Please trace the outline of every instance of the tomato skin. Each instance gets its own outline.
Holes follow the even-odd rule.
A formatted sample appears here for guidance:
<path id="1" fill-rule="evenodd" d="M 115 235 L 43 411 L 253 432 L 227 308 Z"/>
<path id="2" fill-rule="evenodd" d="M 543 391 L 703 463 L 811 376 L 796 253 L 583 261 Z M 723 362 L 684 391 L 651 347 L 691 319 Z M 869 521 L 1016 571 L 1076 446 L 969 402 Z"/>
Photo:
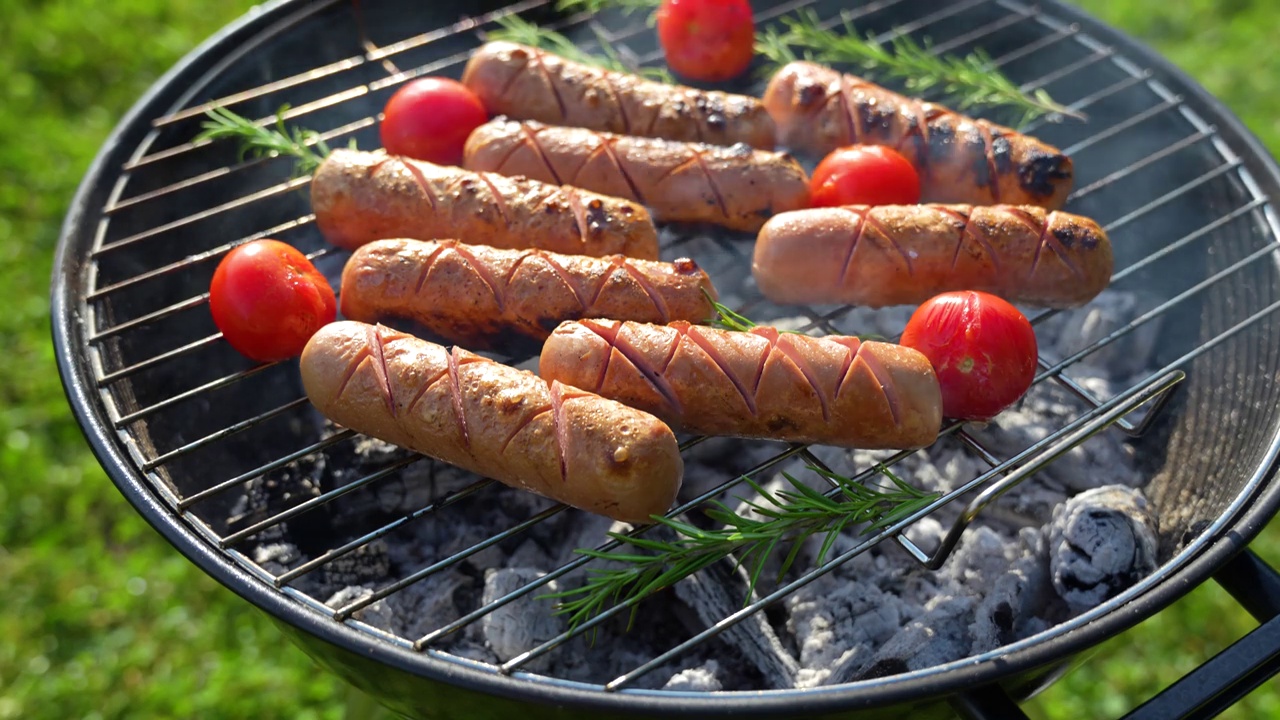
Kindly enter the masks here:
<path id="1" fill-rule="evenodd" d="M 920 184 L 918 172 L 906 158 L 891 148 L 872 145 L 851 145 L 831 151 L 817 166 L 810 180 L 810 204 L 814 207 L 850 205 L 894 205 L 917 204 L 920 199 Z"/>
<path id="2" fill-rule="evenodd" d="M 472 130 L 488 120 L 488 113 L 479 98 L 468 88 L 449 78 L 427 77 L 412 81 L 393 94 L 384 108 L 384 117 L 379 129 L 382 144 L 388 153 L 446 165 L 456 165 L 461 162 L 465 143 Z"/>
<path id="3" fill-rule="evenodd" d="M 281 360 L 299 355 L 312 334 L 336 318 L 336 297 L 327 280 L 300 251 L 281 241 L 265 239 L 249 242 L 234 249 L 224 257 L 215 271 L 210 288 L 210 309 L 215 323 L 231 346 L 251 359 L 263 362 Z"/>
<path id="4" fill-rule="evenodd" d="M 1033 328 L 1027 318 L 1007 301 L 991 294 L 974 291 L 959 291 L 940 294 L 924 303 L 912 314 L 899 343 L 922 352 L 933 364 L 941 388 L 944 416 L 966 420 L 988 420 L 1018 400 L 1029 388 L 1037 370 L 1037 344 Z"/>
<path id="5" fill-rule="evenodd" d="M 748 0 L 662 0 L 656 14 L 657 33 L 668 65 L 678 75 L 695 81 L 716 82 L 729 80 L 743 73 L 751 62 L 754 52 L 754 21 Z"/>

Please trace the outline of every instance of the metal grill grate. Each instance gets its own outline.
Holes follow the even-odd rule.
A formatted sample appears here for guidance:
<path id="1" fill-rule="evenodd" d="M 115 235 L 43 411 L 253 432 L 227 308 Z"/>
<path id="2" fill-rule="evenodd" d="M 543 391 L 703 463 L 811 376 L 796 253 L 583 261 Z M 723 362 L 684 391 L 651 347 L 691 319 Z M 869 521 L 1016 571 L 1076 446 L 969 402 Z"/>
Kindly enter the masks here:
<path id="1" fill-rule="evenodd" d="M 372 594 L 336 609 L 292 586 L 297 579 L 480 493 L 510 492 L 484 479 L 350 537 L 337 538 L 295 567 L 276 573 L 257 564 L 241 546 L 300 518 L 322 523 L 326 508 L 359 491 L 394 481 L 416 459 L 400 460 L 301 501 L 280 498 L 274 515 L 240 528 L 228 523 L 232 496 L 252 481 L 304 462 L 324 462 L 360 438 L 348 431 L 322 437 L 288 363 L 249 367 L 227 350 L 203 311 L 213 266 L 232 247 L 259 237 L 281 237 L 305 249 L 321 267 L 341 262 L 340 252 L 323 245 L 301 192 L 308 179 L 291 177 L 285 161 L 262 160 L 228 163 L 227 147 L 190 142 L 204 109 L 219 105 L 269 121 L 276 108 L 288 102 L 287 121 L 319 130 L 330 145 L 357 139 L 361 147 L 376 147 L 376 110 L 388 94 L 413 77 L 460 73 L 469 53 L 501 14 L 521 13 L 548 23 L 590 48 L 603 37 L 636 66 L 661 63 L 661 55 L 642 19 L 613 13 L 555 18 L 544 0 L 527 1 L 441 27 L 408 13 L 399 23 L 374 22 L 375 6 L 333 2 L 305 9 L 268 31 L 267 38 L 325 39 L 303 67 L 276 67 L 268 78 L 240 69 L 232 57 L 172 112 L 152 120 L 152 129 L 124 167 L 102 211 L 85 276 L 80 308 L 88 330 L 84 347 L 100 399 L 121 442 L 159 500 L 240 567 L 313 611 L 395 645 L 451 662 L 469 662 L 434 647 L 442 639 L 591 562 L 583 557 L 418 637 L 401 637 L 362 623 L 355 613 L 567 510 L 558 505 L 379 587 Z M 597 689 L 615 691 L 879 543 L 892 538 L 927 568 L 940 567 L 970 522 L 995 498 L 1070 448 L 1117 423 L 1126 433 L 1141 433 L 1193 362 L 1260 324 L 1271 323 L 1280 304 L 1268 298 L 1228 319 L 1214 336 L 1176 345 L 1157 370 L 1110 397 L 1097 397 L 1069 377 L 1072 365 L 1156 320 L 1176 318 L 1214 289 L 1274 266 L 1279 225 L 1267 197 L 1215 127 L 1146 69 L 1050 11 L 1011 0 L 967 0 L 940 7 L 923 0 L 877 0 L 848 13 L 852 20 L 884 41 L 903 33 L 931 38 L 936 54 L 985 47 L 1000 67 L 1026 89 L 1048 88 L 1057 99 L 1091 117 L 1089 123 L 1035 123 L 1028 129 L 1075 156 L 1078 178 L 1067 209 L 1096 217 L 1115 241 L 1118 261 L 1112 287 L 1151 287 L 1162 300 L 1129 323 L 1065 357 L 1042 357 L 1036 383 L 1058 382 L 1082 401 L 1077 419 L 1012 457 L 1000 458 L 957 424 L 944 428 L 944 435 L 971 450 L 989 469 L 915 515 L 881 531 Z M 663 258 L 690 251 L 714 278 L 749 276 L 750 245 L 736 239 L 686 234 L 666 236 Z M 941 548 L 929 555 L 901 534 L 910 524 L 950 502 L 967 504 Z M 678 516 L 796 455 L 819 462 L 805 447 L 783 447 L 746 473 L 729 475 L 696 497 L 686 497 L 669 515 Z M 1170 264 L 1225 237 L 1246 239 L 1211 273 L 1169 272 Z M 521 671 L 530 661 L 628 608 L 623 605 L 495 668 L 539 682 L 558 681 Z M 787 308 L 808 318 L 807 331 L 838 334 L 849 308 Z M 758 12 L 758 26 L 805 6 L 836 24 L 840 3 L 799 0 Z M 216 478 L 202 471 L 211 456 L 236 456 Z M 739 310 L 749 315 L 771 311 L 766 301 L 753 296 Z M 1144 405 L 1150 409 L 1135 423 L 1123 418 Z M 903 451 L 884 461 L 892 466 L 911 454 Z M 686 452 L 704 440 L 695 437 L 681 445 Z M 1057 312 L 1033 315 L 1038 326 Z"/>

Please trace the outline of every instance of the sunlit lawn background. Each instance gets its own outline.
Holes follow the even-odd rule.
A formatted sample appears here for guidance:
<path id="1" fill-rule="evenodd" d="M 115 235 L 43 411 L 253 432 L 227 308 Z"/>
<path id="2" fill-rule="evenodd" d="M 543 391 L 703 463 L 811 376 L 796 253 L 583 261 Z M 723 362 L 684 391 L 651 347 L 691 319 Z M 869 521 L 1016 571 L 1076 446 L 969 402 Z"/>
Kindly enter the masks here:
<path id="1" fill-rule="evenodd" d="M 77 183 L 112 126 L 149 84 L 192 47 L 249 7 L 247 3 L 210 0 L 0 0 L 0 275 L 8 300 L 0 314 L 0 670 L 0 718 L 281 717 L 342 717 L 350 695 L 342 683 L 319 671 L 254 609 L 203 574 L 154 533 L 121 498 L 89 453 L 62 395 L 49 338 L 48 283 L 58 228 Z M 1267 0 L 1183 0 L 1154 4 L 1145 0 L 1081 0 L 1086 9 L 1151 44 L 1219 96 L 1275 153 L 1280 152 L 1280 56 L 1273 39 L 1278 7 Z M 1097 657 L 1031 703 L 1028 712 L 1042 718 L 1116 717 L 1255 626 L 1212 582 L 1151 620 L 1103 645 Z M 1274 682 L 1232 710 L 1229 717 L 1280 717 L 1280 690 Z M 1280 525 L 1274 523 L 1255 547 L 1273 564 L 1280 563 Z"/>

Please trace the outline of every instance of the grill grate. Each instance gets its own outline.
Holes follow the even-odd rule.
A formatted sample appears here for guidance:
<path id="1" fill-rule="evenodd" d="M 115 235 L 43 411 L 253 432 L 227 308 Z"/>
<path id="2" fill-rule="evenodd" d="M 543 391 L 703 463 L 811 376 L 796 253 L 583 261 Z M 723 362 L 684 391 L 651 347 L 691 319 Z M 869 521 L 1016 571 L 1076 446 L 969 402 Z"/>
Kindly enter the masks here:
<path id="1" fill-rule="evenodd" d="M 306 36 L 323 23 L 345 22 L 359 51 L 275 78 L 233 78 L 220 97 L 202 96 L 155 120 L 104 204 L 86 275 L 81 311 L 89 329 L 85 349 L 92 365 L 97 392 L 121 441 L 157 496 L 192 529 L 253 575 L 318 613 L 404 648 L 454 662 L 467 662 L 433 646 L 444 638 L 591 562 L 584 556 L 418 637 L 401 637 L 367 625 L 353 616 L 361 610 L 567 510 L 560 504 L 380 587 L 371 594 L 335 609 L 292 585 L 295 581 L 388 535 L 492 488 L 484 478 L 350 539 L 339 538 L 296 567 L 273 574 L 238 547 L 292 520 L 324 510 L 352 493 L 392 480 L 418 459 L 399 460 L 232 532 L 226 525 L 228 497 L 258 478 L 357 441 L 348 430 L 295 447 L 311 415 L 287 362 L 247 367 L 228 355 L 204 314 L 207 281 L 217 260 L 236 245 L 266 236 L 288 238 L 320 265 L 339 263 L 341 253 L 322 244 L 301 194 L 308 178 L 289 177 L 285 161 L 257 160 L 227 164 L 227 148 L 190 140 L 203 111 L 219 105 L 272 122 L 271 111 L 288 101 L 287 122 L 320 130 L 324 141 L 375 147 L 378 100 L 412 78 L 433 74 L 458 74 L 482 32 L 508 12 L 546 20 L 547 0 L 528 1 L 417 33 L 410 20 L 394 26 L 406 36 L 368 37 L 359 5 L 333 2 L 307 9 L 271 33 Z M 1112 286 L 1155 286 L 1165 299 L 1127 324 L 1063 358 L 1042 357 L 1036 383 L 1057 382 L 1083 402 L 1078 418 L 1012 457 L 1001 459 L 957 424 L 943 429 L 990 468 L 913 516 L 887 528 L 597 689 L 614 692 L 885 540 L 892 539 L 928 568 L 941 566 L 968 524 L 993 500 L 1062 453 L 1114 424 L 1130 434 L 1141 434 L 1194 361 L 1273 316 L 1280 302 L 1252 308 L 1216 335 L 1165 359 L 1162 367 L 1110 397 L 1098 397 L 1067 375 L 1076 363 L 1157 320 L 1175 317 L 1211 289 L 1274 263 L 1280 227 L 1265 194 L 1214 126 L 1144 68 L 1053 13 L 1013 0 L 966 0 L 938 8 L 922 0 L 881 0 L 860 5 L 847 16 L 885 42 L 903 33 L 933 39 L 936 54 L 984 47 L 1024 89 L 1046 88 L 1072 109 L 1091 114 L 1089 124 L 1034 122 L 1029 129 L 1077 158 L 1078 188 L 1070 195 L 1068 209 L 1097 217 L 1115 241 L 1118 260 Z M 608 13 L 554 18 L 550 24 L 589 48 L 603 37 L 635 65 L 659 64 L 661 56 L 641 18 Z M 1201 279 L 1161 271 L 1161 264 L 1226 234 L 1250 236 L 1250 247 Z M 943 545 L 930 556 L 901 532 L 929 512 L 972 495 Z M 750 245 L 732 239 L 685 234 L 667 238 L 664 258 L 709 240 L 717 255 L 703 265 L 717 278 L 716 262 L 741 274 L 750 264 Z M 746 472 L 726 478 L 669 513 L 678 516 L 796 455 L 821 464 L 805 447 L 780 447 L 780 451 Z M 522 671 L 530 661 L 629 608 L 622 605 L 495 668 L 540 682 L 558 682 Z M 206 458 L 248 438 L 269 454 L 249 457 L 223 478 L 190 471 Z M 787 308 L 809 319 L 803 330 L 837 334 L 850 308 Z M 757 25 L 809 6 L 833 25 L 840 21 L 837 3 L 799 0 L 758 12 Z M 245 418 L 214 411 L 229 395 L 261 398 L 261 408 Z M 1216 203 L 1211 220 L 1186 226 L 1184 207 L 1207 200 Z M 193 408 L 211 418 L 174 431 L 160 431 L 178 412 Z M 204 195 L 219 199 L 192 212 L 169 210 Z M 769 309 L 757 296 L 738 309 L 749 315 Z M 1173 239 L 1144 246 L 1139 235 L 1162 233 Z M 1150 193 L 1124 196 L 1136 177 Z M 1059 312 L 1047 310 L 1031 317 L 1037 327 Z M 1124 418 L 1145 405 L 1149 408 L 1136 423 Z M 901 451 L 884 461 L 891 466 L 911 455 Z M 697 437 L 681 445 L 685 452 L 704 440 Z"/>

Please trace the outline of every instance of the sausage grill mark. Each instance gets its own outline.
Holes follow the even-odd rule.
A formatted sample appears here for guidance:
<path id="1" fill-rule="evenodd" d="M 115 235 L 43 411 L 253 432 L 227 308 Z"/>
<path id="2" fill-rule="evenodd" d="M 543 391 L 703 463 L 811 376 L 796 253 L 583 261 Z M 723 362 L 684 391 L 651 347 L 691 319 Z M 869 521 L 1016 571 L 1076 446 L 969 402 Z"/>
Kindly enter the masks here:
<path id="1" fill-rule="evenodd" d="M 603 150 L 608 156 L 619 174 L 627 185 L 632 194 L 634 200 L 642 204 L 648 204 L 646 201 L 637 184 L 625 168 L 612 144 L 616 139 L 608 139 L 596 133 L 597 138 L 599 139 Z M 584 168 L 588 163 L 583 163 Z"/>
<path id="2" fill-rule="evenodd" d="M 431 208 L 432 213 L 438 212 L 438 205 L 436 195 L 431 189 L 431 184 L 422 173 L 420 168 L 410 163 L 399 157 L 388 158 L 387 161 L 394 160 L 400 164 L 410 175 L 416 183 L 422 190 Z M 383 164 L 380 162 L 374 171 Z"/>
<path id="3" fill-rule="evenodd" d="M 526 140 L 525 144 L 529 146 L 545 166 L 556 185 L 565 185 L 558 174 L 534 132 L 527 124 L 519 123 L 519 129 Z M 497 163 L 495 167 L 501 168 L 520 145 L 515 144 L 510 152 Z"/>
<path id="4" fill-rule="evenodd" d="M 1039 232 L 1039 236 L 1036 253 L 1028 273 L 1028 277 L 1033 277 L 1044 249 L 1049 248 L 1072 273 L 1077 279 L 1084 280 L 1085 276 L 1084 272 L 1070 256 L 1066 249 L 1050 230 L 1055 212 L 1048 213 L 1043 222 L 1029 216 L 1025 212 L 1017 208 L 1005 207 L 1004 211 L 1009 215 L 1019 220 L 1033 232 Z"/>
<path id="5" fill-rule="evenodd" d="M 863 352 L 866 345 L 860 345 L 856 354 L 855 361 L 861 361 L 875 379 L 886 401 L 892 419 L 895 426 L 901 426 L 901 419 L 899 401 L 896 390 L 891 381 L 889 381 L 885 370 L 880 363 L 872 354 Z"/>
<path id="6" fill-rule="evenodd" d="M 437 246 L 423 262 L 421 271 L 418 279 L 415 285 L 415 294 L 420 294 L 425 286 L 430 271 L 439 255 L 450 246 L 448 244 L 442 243 Z"/>
<path id="7" fill-rule="evenodd" d="M 624 270 L 645 293 L 653 304 L 658 313 L 662 323 L 667 323 L 670 318 L 670 313 L 665 301 L 660 294 L 642 273 L 629 263 L 620 255 L 613 260 L 615 267 Z M 601 290 L 607 281 L 607 277 L 601 284 Z"/>
<path id="8" fill-rule="evenodd" d="M 867 221 L 884 238 L 889 242 L 905 263 L 908 276 L 914 275 L 914 270 L 911 258 L 894 236 L 874 215 L 870 209 L 862 209 Z"/>
<path id="9" fill-rule="evenodd" d="M 540 416 L 549 412 L 553 409 L 551 404 L 545 404 L 533 408 L 527 411 L 525 415 L 517 422 L 511 431 L 504 439 L 497 454 L 503 455 L 514 438 Z M 556 421 L 553 413 L 553 424 Z"/>
<path id="10" fill-rule="evenodd" d="M 582 393 L 567 397 L 563 394 L 565 386 L 555 380 L 549 384 L 552 423 L 556 441 L 557 457 L 562 482 L 567 481 L 567 460 L 569 448 L 567 425 L 563 418 L 564 402 L 572 397 L 579 397 Z"/>
<path id="11" fill-rule="evenodd" d="M 827 395 L 820 389 L 812 368 L 800 350 L 791 342 L 782 343 L 780 338 L 775 333 L 775 339 L 772 349 L 776 349 L 793 364 L 811 388 L 821 408 L 823 420 L 830 421 L 830 410 Z"/>
<path id="12" fill-rule="evenodd" d="M 674 390 L 661 373 L 656 371 L 646 361 L 642 353 L 623 338 L 617 337 L 618 329 L 622 327 L 620 323 L 611 328 L 588 320 L 584 320 L 579 323 L 602 338 L 611 348 L 615 350 L 639 372 L 656 392 L 660 394 L 674 412 L 679 413 L 682 406 Z M 611 351 L 609 360 L 613 360 Z M 672 346 L 678 346 L 677 342 Z"/>
<path id="13" fill-rule="evenodd" d="M 447 356 L 450 396 L 460 432 L 463 445 L 469 452 L 470 448 L 470 438 L 467 420 L 464 410 L 464 405 L 462 400 L 459 373 L 460 363 L 458 359 L 459 348 L 455 345 L 450 351 Z"/>
<path id="14" fill-rule="evenodd" d="M 625 104 L 622 101 L 619 93 L 614 84 L 614 76 L 610 73 L 603 73 L 601 76 L 603 87 L 607 88 L 612 99 L 614 108 L 617 112 L 622 125 L 622 134 L 631 134 L 631 122 L 626 110 Z"/>
<path id="15" fill-rule="evenodd" d="M 686 339 L 692 342 L 705 353 L 710 360 L 723 372 L 740 395 L 749 413 L 753 416 L 758 415 L 758 407 L 753 394 L 748 393 L 741 381 L 732 370 L 729 363 L 713 344 L 692 326 L 687 323 L 678 323 L 673 325 L 677 333 L 677 346 Z"/>
<path id="16" fill-rule="evenodd" d="M 852 267 L 853 256 L 865 229 L 867 212 L 860 213 L 850 208 L 842 207 L 841 209 L 856 216 L 856 220 L 857 224 L 854 232 L 851 237 L 851 241 L 843 263 L 842 270 L 840 277 L 840 284 L 842 285 L 846 282 L 848 274 Z"/>
<path id="17" fill-rule="evenodd" d="M 566 186 L 561 188 L 568 202 L 568 204 L 573 214 L 580 238 L 584 244 L 588 241 L 589 225 L 586 216 L 586 210 L 582 202 L 578 189 L 571 186 Z"/>
<path id="18" fill-rule="evenodd" d="M 407 414 L 412 414 L 417 405 L 430 389 L 438 382 L 446 378 L 448 371 L 447 366 L 437 371 L 437 373 L 424 382 L 420 388 L 413 396 L 410 401 L 406 406 L 405 410 Z"/>
<path id="19" fill-rule="evenodd" d="M 492 195 L 494 203 L 504 224 L 512 225 L 513 223 L 508 207 L 502 193 L 500 193 L 491 176 L 491 173 L 479 173 L 479 177 L 484 181 Z"/>
<path id="20" fill-rule="evenodd" d="M 987 186 L 990 190 L 993 204 L 1000 204 L 1000 186 L 994 151 L 994 142 L 990 128 L 986 123 L 978 122 L 976 124 L 983 141 L 983 156 L 986 164 Z M 985 185 L 981 181 L 978 185 Z"/>
<path id="21" fill-rule="evenodd" d="M 988 239 L 975 230 L 968 212 L 957 211 L 944 206 L 934 206 L 937 211 L 953 219 L 959 231 L 959 235 L 951 266 L 952 270 L 956 270 L 966 238 L 981 246 L 991 261 L 993 272 L 1000 273 L 1000 260 L 998 255 Z"/>
<path id="22" fill-rule="evenodd" d="M 724 197 L 720 189 L 715 181 L 714 177 L 707 164 L 702 150 L 693 147 L 692 152 L 694 157 L 705 176 L 707 183 L 715 198 L 719 209 L 723 217 L 728 218 L 729 215 Z"/>
<path id="23" fill-rule="evenodd" d="M 381 333 L 381 326 L 375 326 L 369 330 L 367 345 L 370 353 L 369 358 L 381 392 L 390 416 L 396 418 L 397 412 L 390 385 L 390 378 L 384 353 L 384 339 Z"/>
<path id="24" fill-rule="evenodd" d="M 536 67 L 545 80 L 547 85 L 555 100 L 559 111 L 560 117 L 563 118 L 567 116 L 567 110 L 566 105 L 553 76 L 547 68 L 544 61 L 543 53 L 538 52 L 531 55 L 530 60 Z"/>

